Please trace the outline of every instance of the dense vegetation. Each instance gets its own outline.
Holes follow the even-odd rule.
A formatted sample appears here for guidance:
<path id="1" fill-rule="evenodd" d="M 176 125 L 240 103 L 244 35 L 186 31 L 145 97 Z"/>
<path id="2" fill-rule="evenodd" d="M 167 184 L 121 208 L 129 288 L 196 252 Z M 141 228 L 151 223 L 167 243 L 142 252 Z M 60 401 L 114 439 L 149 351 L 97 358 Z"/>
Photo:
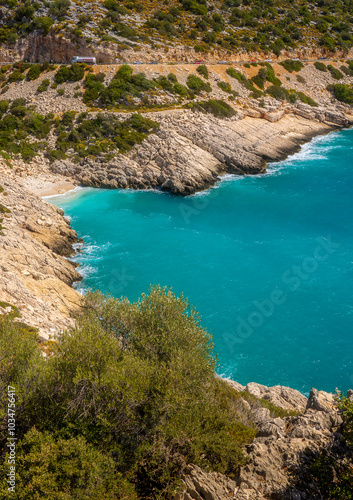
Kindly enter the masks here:
<path id="1" fill-rule="evenodd" d="M 26 106 L 26 99 L 20 98 L 14 100 L 11 104 L 6 100 L 0 100 L 0 151 L 9 153 L 15 157 L 19 156 L 25 161 L 30 162 L 40 151 L 52 160 L 65 158 L 69 155 L 74 161 L 90 155 L 104 157 L 111 151 L 123 153 L 130 150 L 134 145 L 141 142 L 151 133 L 156 131 L 159 124 L 138 114 L 134 114 L 126 120 L 122 120 L 113 115 L 98 114 L 95 118 L 89 118 L 87 113 L 81 113 L 76 119 L 76 111 L 65 112 L 61 117 L 55 118 L 52 112 L 45 116 L 36 112 L 34 106 Z M 56 150 L 50 149 L 47 141 L 49 134 L 53 134 L 56 139 Z"/>
<path id="2" fill-rule="evenodd" d="M 123 121 L 111 114 L 99 114 L 94 118 L 86 118 L 87 113 L 81 113 L 74 124 L 75 112 L 65 112 L 61 120 L 56 120 L 56 132 L 58 136 L 56 143 L 56 149 L 48 152 L 49 156 L 53 159 L 66 157 L 67 150 L 72 150 L 72 158 L 77 160 L 89 156 L 103 156 L 107 159 L 114 155 L 104 155 L 112 151 L 118 151 L 122 153 L 129 151 L 135 144 L 140 143 L 151 133 L 156 131 L 160 127 L 158 123 L 138 114 L 134 114 L 129 118 Z"/>
<path id="3" fill-rule="evenodd" d="M 200 325 L 197 314 L 182 297 L 177 298 L 168 290 L 154 288 L 136 303 L 104 297 L 97 293 L 88 293 L 84 313 L 77 320 L 77 326 L 63 333 L 57 343 L 49 343 L 48 358 L 43 358 L 34 333 L 24 333 L 11 318 L 0 319 L 0 351 L 2 355 L 0 377 L 1 422 L 0 439 L 2 457 L 0 469 L 0 498 L 29 499 L 103 499 L 170 498 L 186 465 L 192 463 L 233 476 L 240 465 L 247 461 L 240 447 L 252 439 L 256 431 L 248 420 L 246 408 L 237 393 L 213 374 L 216 364 L 211 337 Z M 16 494 L 8 493 L 6 481 L 7 465 L 5 457 L 6 448 L 5 413 L 8 385 L 16 387 L 16 431 L 18 436 L 16 471 L 17 475 Z"/>
<path id="4" fill-rule="evenodd" d="M 353 88 L 351 85 L 339 84 L 333 84 L 335 85 L 330 85 L 326 88 L 333 94 L 336 99 L 347 104 L 353 105 Z"/>
<path id="5" fill-rule="evenodd" d="M 166 47 L 180 43 L 199 51 L 207 52 L 219 48 L 229 51 L 239 50 L 272 52 L 277 55 L 283 50 L 306 46 L 315 46 L 330 50 L 348 50 L 353 45 L 352 28 L 353 5 L 352 0 L 333 2 L 318 0 L 312 2 L 296 0 L 290 3 L 279 0 L 215 0 L 211 2 L 204 0 L 173 0 L 169 2 L 140 0 L 135 2 L 110 0 L 103 1 L 97 10 L 97 4 L 89 1 L 84 3 L 67 0 L 55 0 L 51 2 L 40 0 L 33 2 L 26 0 L 1 0 L 3 11 L 3 24 L 0 30 L 0 42 L 14 45 L 19 37 L 25 37 L 35 30 L 45 36 L 51 33 L 64 35 L 76 41 L 81 38 L 100 44 L 107 42 L 115 43 L 120 50 L 147 44 L 153 48 Z M 136 23 L 133 16 L 139 16 L 141 23 Z"/>
<path id="6" fill-rule="evenodd" d="M 225 101 L 219 100 L 209 99 L 208 101 L 204 101 L 192 102 L 188 104 L 188 107 L 194 111 L 200 111 L 204 113 L 210 113 L 217 117 L 222 118 L 229 118 L 236 115 L 236 111 L 227 103 Z"/>
<path id="7" fill-rule="evenodd" d="M 190 75 L 188 82 L 188 88 L 178 83 L 176 76 L 171 73 L 167 77 L 160 76 L 151 80 L 147 78 L 144 73 L 133 73 L 131 66 L 124 64 L 117 71 L 113 78 L 106 87 L 104 83 L 105 77 L 104 73 L 92 74 L 94 73 L 87 73 L 84 84 L 86 88 L 83 100 L 86 104 L 94 104 L 97 106 L 116 108 L 120 107 L 133 109 L 139 106 L 145 106 L 152 107 L 151 101 L 155 95 L 155 91 L 164 90 L 175 95 L 178 100 L 186 97 L 191 98 L 202 90 L 211 91 L 210 85 L 194 75 Z"/>

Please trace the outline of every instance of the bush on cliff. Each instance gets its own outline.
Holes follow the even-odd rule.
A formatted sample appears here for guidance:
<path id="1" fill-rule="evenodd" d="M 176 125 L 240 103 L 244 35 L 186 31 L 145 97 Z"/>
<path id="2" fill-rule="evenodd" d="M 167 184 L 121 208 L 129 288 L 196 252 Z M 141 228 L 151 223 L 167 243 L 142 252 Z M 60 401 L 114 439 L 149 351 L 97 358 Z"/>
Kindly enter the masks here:
<path id="1" fill-rule="evenodd" d="M 280 63 L 287 71 L 291 73 L 294 71 L 294 72 L 298 72 L 303 68 L 303 64 L 299 61 L 291 60 L 286 60 Z"/>
<path id="2" fill-rule="evenodd" d="M 140 143 L 151 133 L 156 131 L 160 124 L 138 114 L 133 114 L 129 119 L 122 121 L 117 117 L 113 115 L 103 114 L 99 114 L 93 119 L 86 119 L 80 120 L 76 126 L 72 125 L 74 116 L 71 112 L 67 112 L 63 115 L 62 120 L 57 120 L 56 125 L 56 133 L 58 137 L 56 143 L 56 148 L 64 154 L 71 148 L 75 151 L 74 157 L 79 158 L 83 158 L 92 155 L 101 156 L 110 151 L 119 149 L 119 152 L 125 152 L 130 150 L 136 144 Z M 48 155 L 53 158 L 53 151 Z"/>
<path id="3" fill-rule="evenodd" d="M 331 92 L 337 100 L 352 105 L 353 103 L 353 90 L 352 86 L 347 85 L 343 84 L 336 84 L 332 85 L 327 85 L 327 90 Z"/>
<path id="4" fill-rule="evenodd" d="M 197 67 L 197 72 L 206 79 L 210 78 L 209 77 L 209 75 L 208 71 L 207 66 L 203 64 Z"/>
<path id="5" fill-rule="evenodd" d="M 284 101 L 289 100 L 289 93 L 285 88 L 275 85 L 271 85 L 266 91 L 270 96 L 278 100 Z"/>
<path id="6" fill-rule="evenodd" d="M 202 91 L 207 92 L 211 92 L 211 87 L 209 83 L 205 82 L 195 75 L 192 74 L 188 76 L 187 81 L 187 85 L 195 94 L 199 94 Z"/>
<path id="7" fill-rule="evenodd" d="M 196 102 L 188 103 L 187 107 L 192 109 L 194 111 L 200 111 L 204 113 L 210 113 L 217 117 L 222 118 L 228 118 L 236 115 L 236 112 L 229 104 L 222 100 L 215 100 L 211 99 L 207 101 L 200 101 Z"/>
<path id="8" fill-rule="evenodd" d="M 37 64 L 33 64 L 29 69 L 27 75 L 27 80 L 30 81 L 37 79 L 40 75 L 42 73 L 42 69 L 41 65 Z"/>
<path id="9" fill-rule="evenodd" d="M 331 65 L 328 65 L 327 67 L 330 72 L 332 77 L 337 80 L 339 80 L 343 78 L 344 76 L 338 69 Z"/>
<path id="10" fill-rule="evenodd" d="M 67 82 L 74 82 L 82 80 L 84 76 L 85 66 L 82 64 L 75 63 L 69 67 L 65 66 L 61 66 L 55 75 L 54 79 L 57 84 L 61 84 Z"/>
<path id="11" fill-rule="evenodd" d="M 327 68 L 325 64 L 321 62 L 317 61 L 314 64 L 315 68 L 319 70 L 319 71 L 326 72 L 327 72 Z"/>
<path id="12" fill-rule="evenodd" d="M 76 326 L 63 333 L 57 343 L 52 343 L 49 356 L 44 359 L 33 335 L 22 333 L 10 318 L 0 319 L 0 350 L 2 357 L 0 376 L 0 445 L 4 465 L 1 469 L 0 496 L 6 499 L 8 494 L 5 472 L 7 385 L 15 386 L 18 450 L 16 496 L 10 498 L 67 498 L 78 499 L 119 498 L 129 500 L 137 498 L 173 498 L 175 488 L 187 464 L 192 463 L 233 476 L 245 459 L 240 446 L 253 438 L 256 431 L 239 417 L 244 408 L 238 393 L 213 374 L 216 364 L 211 336 L 202 328 L 197 314 L 183 297 L 176 297 L 168 290 L 156 287 L 134 304 L 124 299 L 107 298 L 98 293 L 88 293 L 83 314 L 77 319 Z"/>
<path id="13" fill-rule="evenodd" d="M 144 73 L 133 74 L 132 68 L 128 65 L 122 65 L 113 78 L 107 88 L 101 91 L 99 100 L 104 105 L 124 105 L 131 103 L 131 96 L 137 97 L 142 92 L 147 91 L 156 87 L 156 83 L 147 79 Z"/>

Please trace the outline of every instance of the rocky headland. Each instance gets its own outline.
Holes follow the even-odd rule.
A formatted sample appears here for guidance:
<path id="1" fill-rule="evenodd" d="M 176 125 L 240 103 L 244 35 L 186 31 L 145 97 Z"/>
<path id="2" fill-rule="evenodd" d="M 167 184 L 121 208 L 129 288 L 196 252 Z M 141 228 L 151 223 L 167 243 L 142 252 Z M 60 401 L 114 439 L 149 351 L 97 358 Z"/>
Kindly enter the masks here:
<path id="1" fill-rule="evenodd" d="M 207 472 L 194 465 L 189 466 L 183 478 L 186 490 L 175 495 L 175 500 L 275 500 L 323 500 L 317 483 L 307 471 L 321 456 L 335 462 L 338 470 L 352 464 L 353 450 L 345 444 L 342 433 L 343 429 L 343 421 L 338 408 L 334 394 L 312 389 L 308 398 L 299 392 L 290 388 L 280 386 L 268 387 L 255 383 L 250 383 L 244 386 L 232 381 L 227 382 L 243 396 L 244 405 L 250 410 L 251 418 L 257 427 L 257 435 L 250 445 L 245 446 L 249 460 L 248 464 L 242 468 L 234 480 L 213 472 Z M 293 412 L 292 416 L 274 416 L 268 408 L 249 404 L 248 394 L 271 403 L 288 412 Z M 353 402 L 353 391 L 349 390 L 347 395 Z"/>

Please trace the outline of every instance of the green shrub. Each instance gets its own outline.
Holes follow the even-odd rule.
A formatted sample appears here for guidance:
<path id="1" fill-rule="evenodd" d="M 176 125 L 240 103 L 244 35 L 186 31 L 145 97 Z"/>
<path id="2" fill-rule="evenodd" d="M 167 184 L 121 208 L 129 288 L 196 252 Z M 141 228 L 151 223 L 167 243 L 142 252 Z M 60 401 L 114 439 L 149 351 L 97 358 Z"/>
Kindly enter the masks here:
<path id="1" fill-rule="evenodd" d="M 321 62 L 317 61 L 314 64 L 315 68 L 319 70 L 319 71 L 326 72 L 327 72 L 327 68 L 325 64 Z"/>
<path id="2" fill-rule="evenodd" d="M 332 77 L 337 80 L 339 80 L 343 78 L 344 76 L 339 70 L 331 65 L 328 65 L 327 68 L 330 72 Z"/>
<path id="3" fill-rule="evenodd" d="M 329 85 L 327 88 L 334 96 L 336 99 L 347 104 L 353 105 L 353 90 L 352 86 L 347 85 L 343 84 L 335 84 L 333 85 Z"/>
<path id="4" fill-rule="evenodd" d="M 102 105 L 129 105 L 131 101 L 131 96 L 138 97 L 139 94 L 156 87 L 156 82 L 147 79 L 144 73 L 133 74 L 133 71 L 131 67 L 127 65 L 122 65 L 113 78 L 107 88 L 102 89 L 98 89 L 99 101 Z"/>
<path id="5" fill-rule="evenodd" d="M 292 73 L 293 71 L 298 72 L 303 68 L 303 64 L 299 61 L 290 60 L 286 60 L 284 61 L 279 63 L 289 72 Z"/>
<path id="6" fill-rule="evenodd" d="M 76 159 L 84 158 L 90 155 L 104 155 L 110 151 L 119 149 L 119 152 L 125 152 L 130 150 L 134 145 L 142 142 L 150 133 L 155 132 L 158 128 L 160 124 L 135 113 L 128 119 L 123 122 L 113 115 L 99 114 L 93 119 L 84 119 L 81 115 L 78 125 L 74 127 L 73 122 L 75 114 L 72 112 L 65 112 L 61 121 L 57 120 L 56 126 L 58 137 L 56 144 L 57 149 L 60 150 L 65 154 L 70 149 L 74 149 Z M 47 154 L 51 159 L 54 155 L 51 151 Z"/>
<path id="7" fill-rule="evenodd" d="M 274 85 L 281 86 L 282 84 L 281 80 L 277 77 L 276 78 L 275 73 L 273 67 L 272 67 L 269 62 L 265 63 L 266 71 L 266 80 L 268 81 Z M 259 69 L 259 73 L 260 75 L 260 71 Z"/>
<path id="8" fill-rule="evenodd" d="M 210 113 L 217 117 L 222 118 L 228 118 L 236 115 L 236 112 L 229 104 L 222 100 L 217 100 L 211 99 L 207 101 L 201 101 L 190 103 L 186 106 L 194 111 L 200 111 L 204 113 Z"/>
<path id="9" fill-rule="evenodd" d="M 263 90 L 264 89 L 264 85 L 265 79 L 262 78 L 258 75 L 255 76 L 250 79 L 259 87 L 259 88 Z"/>
<path id="10" fill-rule="evenodd" d="M 232 92 L 232 89 L 230 84 L 224 81 L 221 81 L 217 83 L 217 85 L 218 87 L 225 92 L 230 93 Z"/>
<path id="11" fill-rule="evenodd" d="M 37 79 L 40 75 L 42 72 L 42 70 L 41 65 L 37 64 L 33 64 L 35 65 L 31 65 L 27 74 L 27 80 L 31 81 Z"/>
<path id="12" fill-rule="evenodd" d="M 23 80 L 25 77 L 22 73 L 22 72 L 17 69 L 16 69 L 9 75 L 8 80 L 8 82 L 11 83 Z"/>
<path id="13" fill-rule="evenodd" d="M 162 75 L 156 79 L 157 84 L 162 88 L 162 89 L 170 91 L 170 92 L 173 91 L 173 85 L 168 78 Z"/>
<path id="14" fill-rule="evenodd" d="M 306 80 L 300 75 L 296 75 L 296 78 L 299 83 L 306 84 Z"/>
<path id="15" fill-rule="evenodd" d="M 350 445 L 353 445 L 353 401 L 345 397 L 341 393 L 339 403 L 339 407 L 341 411 L 344 422 L 344 436 Z"/>
<path id="16" fill-rule="evenodd" d="M 11 212 L 11 210 L 6 207 L 2 204 L 0 202 L 0 213 L 2 214 L 6 214 Z"/>
<path id="17" fill-rule="evenodd" d="M 210 78 L 209 77 L 208 69 L 207 68 L 204 64 L 197 67 L 197 72 L 206 79 Z"/>
<path id="18" fill-rule="evenodd" d="M 67 159 L 67 155 L 62 150 L 58 149 L 50 150 L 49 149 L 46 151 L 46 155 L 52 163 L 53 162 L 57 160 Z"/>
<path id="19" fill-rule="evenodd" d="M 261 91 L 254 88 L 254 89 L 249 95 L 249 97 L 255 99 L 259 99 L 259 98 L 264 96 L 264 92 L 261 92 Z"/>
<path id="20" fill-rule="evenodd" d="M 167 77 L 169 81 L 173 83 L 177 83 L 177 79 L 176 75 L 172 74 L 174 73 L 169 73 Z"/>
<path id="21" fill-rule="evenodd" d="M 189 91 L 187 87 L 179 83 L 175 83 L 174 86 L 174 92 L 178 94 L 182 97 L 186 97 L 188 96 L 190 91 Z"/>
<path id="22" fill-rule="evenodd" d="M 44 17 L 35 17 L 33 21 L 34 28 L 37 29 L 41 30 L 43 32 L 44 36 L 48 35 L 49 32 L 51 27 L 54 23 L 54 20 L 51 18 L 46 16 Z"/>
<path id="23" fill-rule="evenodd" d="M 37 89 L 38 92 L 43 92 L 47 90 L 50 84 L 50 83 L 49 79 L 44 79 L 41 83 Z"/>
<path id="24" fill-rule="evenodd" d="M 51 16 L 56 17 L 60 19 L 66 16 L 71 3 L 70 0 L 55 0 L 55 1 L 51 3 L 50 7 L 49 12 Z"/>
<path id="25" fill-rule="evenodd" d="M 27 108 L 24 106 L 14 106 L 16 107 L 11 107 L 11 114 L 13 114 L 15 116 L 24 117 L 26 114 Z"/>
<path id="26" fill-rule="evenodd" d="M 87 104 L 92 103 L 99 98 L 101 92 L 105 90 L 103 83 L 105 77 L 104 73 L 99 73 L 96 75 L 89 73 L 85 79 L 84 85 L 86 90 L 84 96 L 83 101 Z"/>
<path id="27" fill-rule="evenodd" d="M 5 100 L 0 100 L 0 113 L 6 113 L 9 108 L 9 101 Z"/>
<path id="28" fill-rule="evenodd" d="M 237 71 L 233 68 L 227 68 L 226 73 L 233 78 L 237 79 L 240 82 L 242 82 L 246 80 L 246 76 L 241 73 Z"/>
<path id="29" fill-rule="evenodd" d="M 65 94 L 65 89 L 61 88 L 57 89 L 57 94 L 60 96 L 64 96 Z"/>
<path id="30" fill-rule="evenodd" d="M 11 109 L 12 109 L 19 106 L 25 106 L 27 102 L 28 101 L 24 98 L 16 98 L 18 99 L 14 99 L 11 104 Z"/>
<path id="31" fill-rule="evenodd" d="M 310 480 L 315 483 L 316 487 L 319 491 L 321 497 L 330 500 L 349 500 L 353 498 L 353 472 L 351 467 L 337 463 L 334 457 L 326 454 L 318 455 L 308 467 L 307 471 L 308 475 L 307 480 Z"/>
<path id="32" fill-rule="evenodd" d="M 313 107 L 318 107 L 318 103 L 317 103 L 311 98 L 302 92 L 297 92 L 297 95 L 302 102 L 308 104 Z"/>
<path id="33" fill-rule="evenodd" d="M 82 64 L 74 63 L 69 67 L 65 66 L 61 66 L 55 75 L 54 79 L 56 84 L 61 84 L 67 82 L 74 82 L 79 81 L 83 79 L 84 75 L 85 66 Z"/>
<path id="34" fill-rule="evenodd" d="M 81 500 L 94 500 L 123 498 L 127 499 L 127 494 L 131 495 L 131 499 L 138 499 L 132 487 L 116 473 L 113 459 L 90 444 L 82 437 L 74 437 L 67 439 L 60 438 L 56 440 L 49 432 L 41 433 L 34 428 L 25 435 L 16 451 L 16 494 L 6 491 L 4 483 L 0 487 L 0 491 L 3 495 L 4 500 L 12 498 L 19 500 L 25 497 L 30 498 L 63 498 Z M 2 465 L 1 468 L 5 478 L 8 467 Z"/>
<path id="35" fill-rule="evenodd" d="M 266 90 L 266 91 L 270 96 L 278 100 L 282 101 L 289 100 L 289 92 L 284 88 L 279 86 L 273 85 Z"/>
<path id="36" fill-rule="evenodd" d="M 349 76 L 353 76 L 353 70 L 346 66 L 342 65 L 340 68 L 340 69 L 345 75 Z"/>
<path id="37" fill-rule="evenodd" d="M 210 84 L 205 82 L 198 77 L 192 74 L 188 76 L 187 81 L 187 85 L 195 94 L 199 94 L 201 91 L 210 92 L 212 91 Z"/>

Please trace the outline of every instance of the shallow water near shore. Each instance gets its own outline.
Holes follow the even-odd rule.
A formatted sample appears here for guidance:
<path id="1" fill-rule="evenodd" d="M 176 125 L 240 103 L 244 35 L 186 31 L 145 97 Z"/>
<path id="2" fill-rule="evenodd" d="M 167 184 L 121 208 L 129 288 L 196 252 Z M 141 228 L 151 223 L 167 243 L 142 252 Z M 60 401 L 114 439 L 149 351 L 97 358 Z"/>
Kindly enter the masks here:
<path id="1" fill-rule="evenodd" d="M 228 176 L 212 189 L 184 199 L 155 191 L 81 189 L 63 196 L 51 197 L 50 201 L 61 207 L 71 219 L 73 227 L 86 242 L 76 259 L 81 265 L 84 278 L 78 289 L 99 288 L 102 292 L 135 300 L 154 283 L 172 287 L 176 294 L 183 292 L 202 315 L 202 325 L 212 333 L 219 358 L 219 373 L 245 384 L 251 380 L 267 385 L 287 385 L 306 393 L 313 387 L 324 390 L 353 388 L 353 317 L 352 294 L 353 270 L 352 206 L 353 176 L 353 129 L 316 138 L 287 160 L 269 166 L 268 173 L 262 176 L 246 177 Z"/>

